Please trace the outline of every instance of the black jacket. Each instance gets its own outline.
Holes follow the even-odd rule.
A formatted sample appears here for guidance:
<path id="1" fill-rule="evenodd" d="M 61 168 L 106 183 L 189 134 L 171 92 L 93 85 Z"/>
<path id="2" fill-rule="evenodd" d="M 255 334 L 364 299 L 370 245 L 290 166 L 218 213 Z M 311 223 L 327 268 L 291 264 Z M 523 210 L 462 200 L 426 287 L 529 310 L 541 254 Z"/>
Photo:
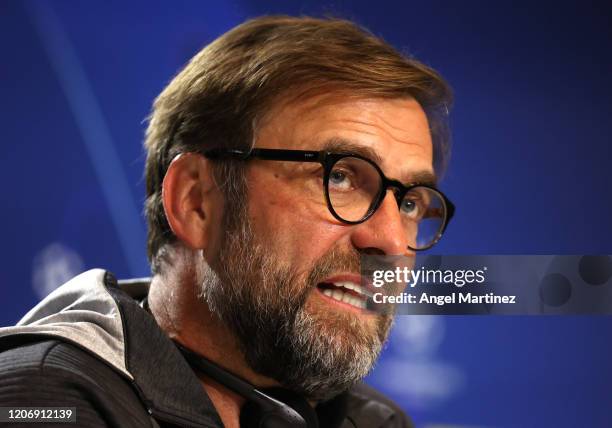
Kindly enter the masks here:
<path id="1" fill-rule="evenodd" d="M 0 407 L 76 407 L 76 424 L 57 424 L 57 426 L 108 427 L 223 427 L 219 416 L 197 377 L 167 335 L 159 328 L 154 319 L 138 302 L 147 295 L 148 282 L 144 281 L 118 284 L 111 273 L 102 270 L 91 270 L 76 277 L 53 292 L 35 307 L 14 327 L 0 328 Z M 316 407 L 321 427 L 346 428 L 412 427 L 408 418 L 394 403 L 366 385 L 360 383 L 334 399 Z M 27 425 L 9 423 L 11 427 Z M 45 427 L 56 425 L 47 421 Z"/>

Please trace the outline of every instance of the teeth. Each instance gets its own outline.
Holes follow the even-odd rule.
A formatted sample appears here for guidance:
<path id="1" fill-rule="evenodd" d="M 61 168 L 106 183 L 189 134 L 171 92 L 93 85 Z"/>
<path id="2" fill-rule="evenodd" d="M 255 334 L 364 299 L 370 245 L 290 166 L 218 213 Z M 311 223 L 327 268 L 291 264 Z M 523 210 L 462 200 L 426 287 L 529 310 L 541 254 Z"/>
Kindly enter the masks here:
<path id="1" fill-rule="evenodd" d="M 361 286 L 353 282 L 347 282 L 338 282 L 332 283 L 337 287 L 342 287 L 347 289 L 352 290 L 362 295 L 366 294 L 364 290 L 363 290 Z"/>
<path id="2" fill-rule="evenodd" d="M 347 303 L 358 308 L 365 309 L 366 307 L 366 302 L 363 300 L 350 294 L 351 293 L 344 292 L 339 289 L 333 289 L 335 290 L 328 289 L 324 289 L 323 294 L 336 300 L 342 302 Z"/>
<path id="3" fill-rule="evenodd" d="M 351 282 L 340 282 L 335 285 L 340 286 L 346 288 L 350 290 L 354 290 L 357 286 Z"/>

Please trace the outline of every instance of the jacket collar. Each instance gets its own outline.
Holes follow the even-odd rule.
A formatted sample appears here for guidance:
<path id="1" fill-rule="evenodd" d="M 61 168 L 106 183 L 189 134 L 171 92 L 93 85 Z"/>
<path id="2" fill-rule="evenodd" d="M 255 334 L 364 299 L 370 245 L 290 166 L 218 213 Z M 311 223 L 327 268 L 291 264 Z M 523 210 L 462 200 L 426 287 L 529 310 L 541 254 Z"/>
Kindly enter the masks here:
<path id="1" fill-rule="evenodd" d="M 108 290 L 118 306 L 122 318 L 125 341 L 125 364 L 134 379 L 134 383 L 143 401 L 153 416 L 184 426 L 223 427 L 222 422 L 211 401 L 203 388 L 201 383 L 168 336 L 160 329 L 152 316 L 142 308 L 134 298 L 143 296 L 130 296 L 120 289 L 113 275 L 106 275 L 105 282 Z"/>

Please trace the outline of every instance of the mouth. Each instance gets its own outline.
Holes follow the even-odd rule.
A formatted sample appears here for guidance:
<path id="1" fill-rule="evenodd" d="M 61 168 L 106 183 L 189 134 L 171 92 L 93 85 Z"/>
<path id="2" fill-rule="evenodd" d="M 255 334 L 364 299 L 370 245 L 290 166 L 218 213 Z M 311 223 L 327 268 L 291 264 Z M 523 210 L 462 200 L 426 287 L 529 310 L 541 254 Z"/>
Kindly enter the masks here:
<path id="1" fill-rule="evenodd" d="M 333 279 L 327 280 L 318 284 L 317 288 L 320 293 L 327 298 L 337 303 L 359 310 L 366 310 L 368 297 L 370 296 L 370 292 L 360 284 L 358 276 L 357 278 L 345 279 Z"/>

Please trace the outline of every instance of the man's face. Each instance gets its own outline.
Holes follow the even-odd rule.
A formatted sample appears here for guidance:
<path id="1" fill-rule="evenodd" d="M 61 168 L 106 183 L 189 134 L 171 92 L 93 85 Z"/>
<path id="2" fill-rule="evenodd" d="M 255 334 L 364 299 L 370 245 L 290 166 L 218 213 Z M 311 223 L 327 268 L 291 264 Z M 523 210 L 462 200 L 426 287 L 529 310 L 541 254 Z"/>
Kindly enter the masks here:
<path id="1" fill-rule="evenodd" d="M 256 372 L 274 378 L 285 386 L 316 400 L 329 398 L 347 388 L 367 374 L 378 356 L 391 324 L 391 315 L 374 313 L 324 294 L 324 289 L 340 282 L 359 282 L 359 254 L 406 254 L 408 242 L 402 224 L 397 204 L 392 194 L 387 195 L 377 212 L 365 222 L 357 225 L 347 225 L 335 219 L 326 206 L 322 182 L 323 170 L 320 164 L 252 160 L 247 167 L 248 205 L 241 207 L 242 201 L 228 201 L 240 213 L 229 225 L 218 257 L 204 282 L 203 291 L 211 308 L 234 331 L 249 364 Z M 261 123 L 256 138 L 256 147 L 282 149 L 355 151 L 375 154 L 385 175 L 405 183 L 411 182 L 415 175 L 432 174 L 432 143 L 425 114 L 417 102 L 410 99 L 389 100 L 320 96 L 274 108 Z"/>

